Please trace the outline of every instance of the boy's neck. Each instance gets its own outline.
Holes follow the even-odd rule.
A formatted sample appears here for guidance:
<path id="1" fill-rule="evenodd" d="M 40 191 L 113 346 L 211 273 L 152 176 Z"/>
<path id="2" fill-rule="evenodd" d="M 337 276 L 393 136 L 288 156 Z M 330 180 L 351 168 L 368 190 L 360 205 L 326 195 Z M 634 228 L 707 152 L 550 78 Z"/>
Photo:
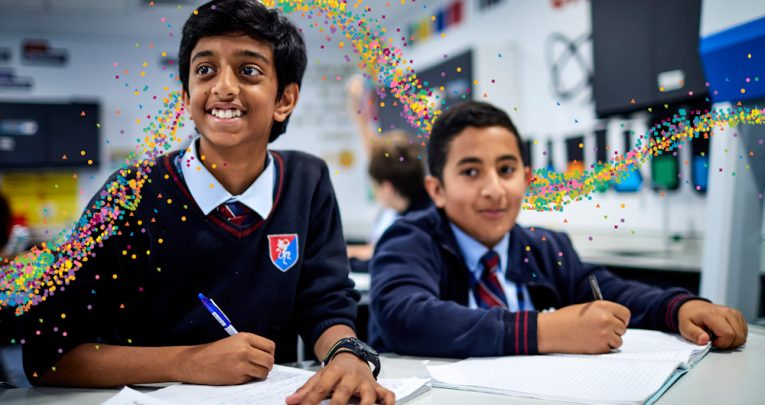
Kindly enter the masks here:
<path id="1" fill-rule="evenodd" d="M 240 145 L 234 147 L 222 149 L 214 146 L 201 136 L 199 144 L 200 159 L 202 163 L 218 182 L 230 193 L 235 196 L 244 193 L 260 175 L 265 169 L 267 139 L 264 144 Z M 201 160 L 202 155 L 205 159 Z"/>

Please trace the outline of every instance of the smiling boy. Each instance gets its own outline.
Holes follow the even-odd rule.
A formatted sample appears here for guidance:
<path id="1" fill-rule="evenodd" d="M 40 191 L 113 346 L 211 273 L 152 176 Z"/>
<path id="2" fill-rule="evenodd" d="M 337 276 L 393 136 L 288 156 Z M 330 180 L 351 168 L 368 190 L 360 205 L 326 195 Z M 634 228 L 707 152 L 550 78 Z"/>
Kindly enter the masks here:
<path id="1" fill-rule="evenodd" d="M 618 278 L 604 268 L 581 262 L 566 235 L 538 228 L 525 228 L 515 223 L 531 177 L 518 132 L 506 113 L 486 103 L 471 101 L 451 107 L 434 122 L 428 147 L 429 174 L 425 185 L 436 207 L 400 220 L 389 229 L 378 243 L 371 265 L 370 342 L 379 350 L 408 355 L 464 358 L 468 357 L 561 352 L 566 353 L 604 353 L 621 346 L 627 327 L 654 329 L 681 333 L 686 339 L 703 345 L 710 340 L 707 330 L 714 334 L 713 346 L 720 348 L 738 347 L 746 341 L 747 326 L 740 312 L 727 307 L 712 304 L 680 288 L 662 289 Z M 593 302 L 588 277 L 591 273 L 597 276 L 605 300 Z"/>
<path id="2" fill-rule="evenodd" d="M 295 361 L 298 333 L 325 365 L 297 392 L 286 399 L 288 403 L 317 403 L 329 395 L 337 403 L 345 403 L 355 394 L 364 404 L 379 401 L 392 405 L 394 394 L 378 385 L 367 361 L 377 362 L 376 353 L 356 339 L 353 329 L 358 295 L 348 277 L 348 265 L 339 214 L 326 165 L 317 158 L 298 152 L 268 150 L 267 145 L 285 131 L 289 116 L 296 105 L 306 62 L 305 44 L 296 27 L 277 12 L 251 0 L 219 0 L 200 6 L 184 25 L 179 55 L 184 104 L 200 135 L 185 151 L 178 151 L 159 157 L 143 188 L 139 207 L 118 224 L 122 233 L 111 237 L 77 273 L 77 280 L 28 313 L 23 357 L 26 373 L 34 384 L 102 387 L 169 381 L 217 385 L 238 384 L 267 377 L 275 362 Z M 196 297 L 200 292 L 216 301 L 239 332 L 229 337 Z M 86 209 L 97 210 L 95 197 Z"/>

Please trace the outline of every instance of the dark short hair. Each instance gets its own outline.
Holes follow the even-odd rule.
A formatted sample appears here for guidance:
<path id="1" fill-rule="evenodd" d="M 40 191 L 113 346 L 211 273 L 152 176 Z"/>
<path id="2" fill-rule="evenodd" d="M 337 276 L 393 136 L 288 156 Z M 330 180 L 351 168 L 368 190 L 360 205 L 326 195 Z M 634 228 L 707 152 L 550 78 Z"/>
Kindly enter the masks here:
<path id="1" fill-rule="evenodd" d="M 277 100 L 281 97 L 286 86 L 294 82 L 300 87 L 307 64 L 305 43 L 297 27 L 289 20 L 274 9 L 269 9 L 255 0 L 213 0 L 201 6 L 189 17 L 184 26 L 179 51 L 179 73 L 184 91 L 188 92 L 191 52 L 201 38 L 222 35 L 245 35 L 268 44 L 273 49 L 273 57 L 278 83 Z M 274 121 L 269 138 L 269 143 L 285 132 L 289 117 L 283 122 Z"/>
<path id="2" fill-rule="evenodd" d="M 397 192 L 411 202 L 427 197 L 427 192 L 424 186 L 424 169 L 422 161 L 417 157 L 421 154 L 418 145 L 411 143 L 408 136 L 402 131 L 390 131 L 375 140 L 372 146 L 368 171 L 371 177 L 379 183 L 389 181 Z"/>
<path id="3" fill-rule="evenodd" d="M 514 124 L 506 112 L 488 103 L 479 101 L 467 101 L 455 105 L 449 108 L 438 117 L 433 125 L 427 149 L 427 157 L 429 170 L 431 175 L 441 180 L 452 140 L 467 127 L 485 128 L 495 126 L 503 127 L 507 129 L 516 137 L 523 164 L 527 165 L 525 146 Z"/>

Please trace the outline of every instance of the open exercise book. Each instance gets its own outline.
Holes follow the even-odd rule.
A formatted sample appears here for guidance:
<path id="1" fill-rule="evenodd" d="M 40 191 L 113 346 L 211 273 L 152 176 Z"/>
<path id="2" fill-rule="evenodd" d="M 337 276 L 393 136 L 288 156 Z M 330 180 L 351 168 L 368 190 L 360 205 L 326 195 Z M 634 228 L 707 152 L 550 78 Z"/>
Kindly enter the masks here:
<path id="1" fill-rule="evenodd" d="M 308 380 L 314 373 L 310 371 L 278 365 L 275 365 L 265 380 L 234 386 L 214 386 L 183 384 L 176 384 L 148 393 L 142 393 L 126 386 L 119 394 L 104 403 L 104 405 L 158 405 L 181 404 L 219 405 L 270 404 L 284 405 L 286 397 L 292 394 Z M 391 379 L 379 378 L 380 384 L 394 392 L 396 396 L 396 403 L 400 404 L 430 389 L 429 378 L 409 378 Z"/>
<path id="2" fill-rule="evenodd" d="M 577 355 L 563 354 L 473 359 L 469 359 L 445 365 L 427 366 L 433 381 L 433 387 L 447 388 L 571 402 L 599 404 L 630 403 L 636 404 L 653 403 L 680 377 L 690 369 L 708 353 L 711 345 L 699 346 L 685 340 L 681 336 L 648 330 L 629 329 L 623 337 L 623 347 L 611 353 L 598 355 Z"/>

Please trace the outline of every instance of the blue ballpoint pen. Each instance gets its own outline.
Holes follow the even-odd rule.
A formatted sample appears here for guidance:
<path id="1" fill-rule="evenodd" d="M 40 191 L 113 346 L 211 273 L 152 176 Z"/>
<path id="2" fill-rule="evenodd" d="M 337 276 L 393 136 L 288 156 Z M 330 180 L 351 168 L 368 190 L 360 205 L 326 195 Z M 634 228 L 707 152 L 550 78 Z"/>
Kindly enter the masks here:
<path id="1" fill-rule="evenodd" d="M 220 324 L 228 334 L 232 336 L 238 333 L 238 332 L 233 326 L 228 318 L 222 311 L 214 302 L 212 299 L 209 299 L 201 293 L 199 293 L 198 297 L 202 302 L 207 309 L 211 314 Z"/>

